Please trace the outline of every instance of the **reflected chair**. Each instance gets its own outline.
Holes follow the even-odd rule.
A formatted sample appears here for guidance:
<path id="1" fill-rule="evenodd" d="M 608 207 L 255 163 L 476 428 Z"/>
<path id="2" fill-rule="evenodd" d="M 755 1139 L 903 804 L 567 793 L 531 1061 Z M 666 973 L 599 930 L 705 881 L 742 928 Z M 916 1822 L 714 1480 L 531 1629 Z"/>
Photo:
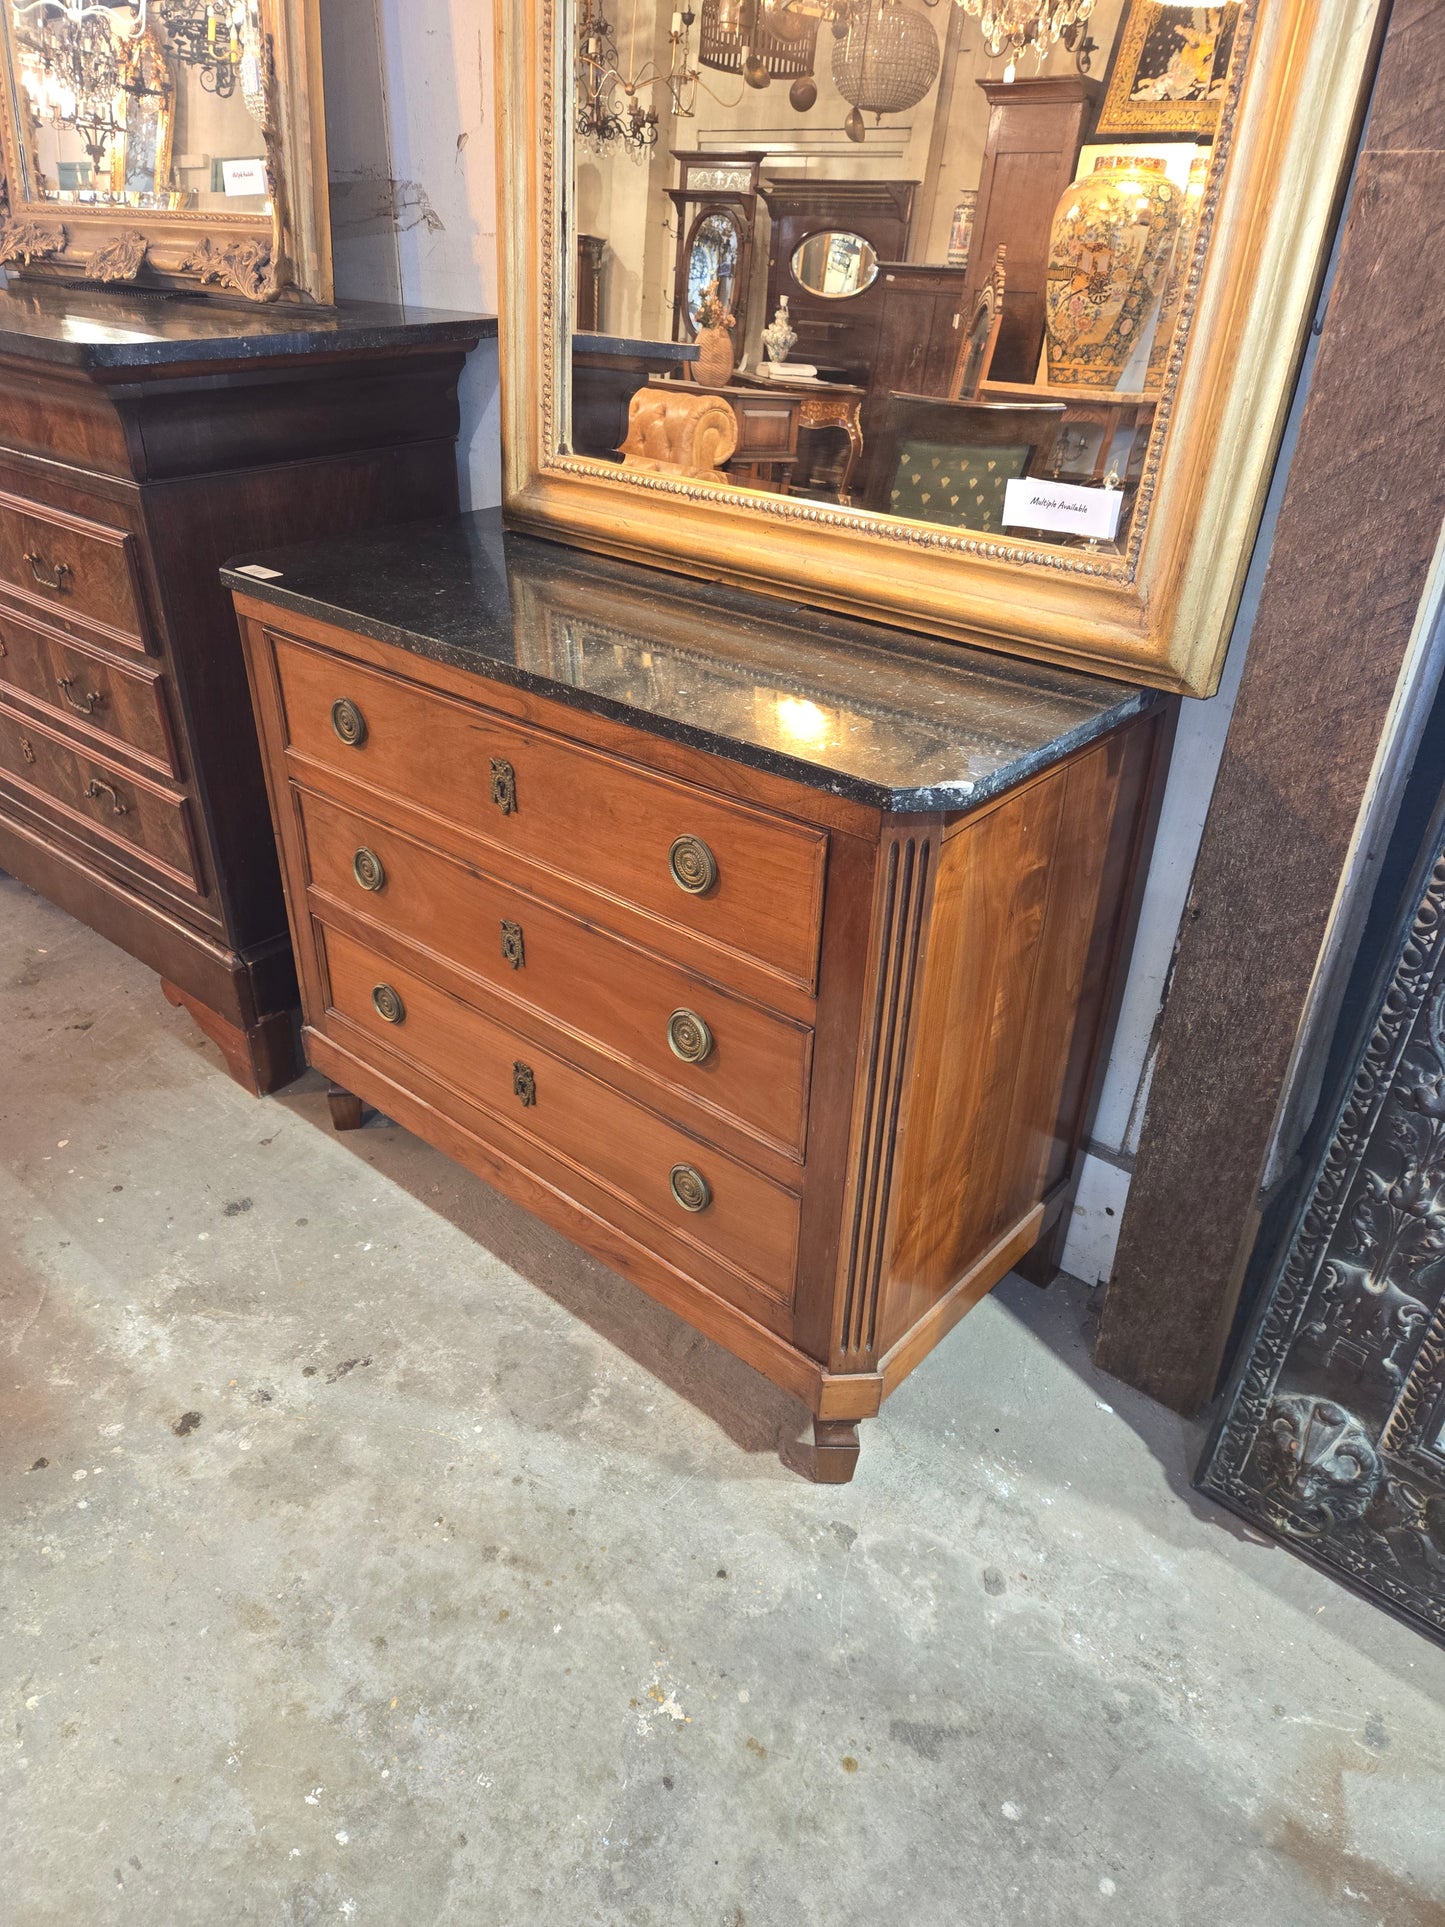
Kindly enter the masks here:
<path id="1" fill-rule="evenodd" d="M 627 437 L 620 447 L 624 468 L 727 483 L 722 468 L 737 447 L 738 425 L 734 411 L 721 394 L 678 385 L 673 391 L 654 386 L 638 391 L 630 402 Z"/>
<path id="2" fill-rule="evenodd" d="M 992 403 L 893 393 L 888 396 L 882 429 L 874 445 L 866 505 L 876 512 L 985 533 L 1001 533 L 1006 482 L 1047 472 L 1066 407 L 1062 402 Z"/>

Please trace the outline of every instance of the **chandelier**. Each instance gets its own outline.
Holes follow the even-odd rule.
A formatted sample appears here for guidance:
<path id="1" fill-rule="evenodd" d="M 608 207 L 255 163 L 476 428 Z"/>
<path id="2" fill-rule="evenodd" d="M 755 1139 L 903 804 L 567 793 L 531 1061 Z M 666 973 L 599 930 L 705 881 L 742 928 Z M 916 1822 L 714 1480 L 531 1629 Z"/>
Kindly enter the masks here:
<path id="1" fill-rule="evenodd" d="M 642 96 L 659 87 L 665 89 L 669 114 L 686 119 L 693 114 L 700 75 L 689 59 L 688 37 L 697 17 L 690 4 L 672 13 L 669 37 L 669 64 L 666 72 L 651 58 L 640 66 L 624 65 L 612 28 L 602 11 L 602 0 L 580 0 L 576 68 L 577 124 L 579 135 L 596 148 L 618 141 L 639 155 L 656 146 L 659 136 L 659 113 L 650 100 L 644 107 Z M 637 46 L 637 0 L 633 0 L 629 47 Z"/>
<path id="2" fill-rule="evenodd" d="M 116 19 L 118 8 L 61 4 L 61 0 L 40 0 L 40 4 L 15 9 L 21 30 L 20 77 L 37 118 L 74 128 L 91 160 L 95 175 L 102 175 L 111 146 L 126 129 L 117 109 L 122 96 L 160 98 L 169 95 L 172 86 L 153 38 L 147 34 L 145 1 L 133 12 L 127 7 L 128 23 Z"/>
<path id="3" fill-rule="evenodd" d="M 197 71 L 201 87 L 223 99 L 233 96 L 248 52 L 248 8 L 245 0 L 158 0 L 168 41 L 181 62 Z"/>
<path id="4" fill-rule="evenodd" d="M 797 111 L 806 111 L 817 98 L 813 77 L 818 18 L 781 0 L 703 0 L 697 60 L 700 67 L 741 75 L 748 85 L 761 90 L 774 79 L 790 81 L 790 102 Z"/>
<path id="5" fill-rule="evenodd" d="M 956 0 L 966 14 L 979 19 L 985 47 L 994 59 L 1006 50 L 1009 55 L 1003 78 L 1007 82 L 1014 80 L 1018 58 L 1031 48 L 1041 63 L 1051 47 L 1062 39 L 1071 50 L 1092 10 L 1095 0 Z"/>
<path id="6" fill-rule="evenodd" d="M 939 73 L 941 58 L 937 35 L 926 18 L 899 0 L 862 0 L 836 19 L 832 69 L 836 90 L 853 105 L 844 126 L 849 138 L 859 143 L 865 138 L 864 113 L 872 113 L 879 122 L 885 114 L 902 112 L 918 104 L 931 89 Z"/>

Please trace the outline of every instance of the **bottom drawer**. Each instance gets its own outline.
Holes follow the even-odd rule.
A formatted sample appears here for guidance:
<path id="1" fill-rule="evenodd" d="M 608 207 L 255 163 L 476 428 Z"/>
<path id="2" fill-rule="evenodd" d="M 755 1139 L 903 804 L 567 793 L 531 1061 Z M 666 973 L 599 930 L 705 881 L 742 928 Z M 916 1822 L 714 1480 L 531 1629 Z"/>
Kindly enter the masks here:
<path id="1" fill-rule="evenodd" d="M 800 1203 L 792 1193 L 664 1121 L 595 1079 L 416 976 L 382 959 L 342 933 L 313 924 L 327 965 L 331 1012 L 383 1050 L 410 1061 L 522 1136 L 530 1138 L 645 1213 L 672 1237 L 716 1259 L 779 1305 L 792 1303 Z"/>
<path id="2" fill-rule="evenodd" d="M 146 858 L 155 867 L 199 895 L 200 885 L 184 800 L 168 795 L 5 710 L 0 710 L 0 773 L 61 808 L 71 828 L 77 824 Z"/>

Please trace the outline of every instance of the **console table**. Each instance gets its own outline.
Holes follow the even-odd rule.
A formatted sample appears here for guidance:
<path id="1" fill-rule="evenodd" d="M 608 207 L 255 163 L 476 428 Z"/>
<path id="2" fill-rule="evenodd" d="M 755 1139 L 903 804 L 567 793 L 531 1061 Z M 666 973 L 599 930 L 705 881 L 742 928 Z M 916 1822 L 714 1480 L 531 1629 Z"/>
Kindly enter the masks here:
<path id="1" fill-rule="evenodd" d="M 858 386 L 810 381 L 792 382 L 736 371 L 726 387 L 714 391 L 726 397 L 738 421 L 738 445 L 728 464 L 728 477 L 784 494 L 791 492 L 793 470 L 797 462 L 799 432 L 837 427 L 846 435 L 850 451 L 835 494 L 840 505 L 851 501 L 851 485 L 864 451 L 860 412 L 868 391 Z M 647 385 L 669 387 L 677 385 L 671 377 L 654 375 Z"/>

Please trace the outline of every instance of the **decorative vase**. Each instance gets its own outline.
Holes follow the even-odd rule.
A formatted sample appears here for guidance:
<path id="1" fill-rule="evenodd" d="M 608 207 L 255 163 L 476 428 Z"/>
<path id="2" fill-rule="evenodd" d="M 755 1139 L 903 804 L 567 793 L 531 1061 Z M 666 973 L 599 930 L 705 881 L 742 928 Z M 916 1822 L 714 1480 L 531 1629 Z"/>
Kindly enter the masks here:
<path id="1" fill-rule="evenodd" d="M 770 361 L 784 363 L 799 337 L 791 325 L 789 311 L 789 296 L 781 295 L 778 308 L 769 326 L 762 330 L 761 339 Z"/>
<path id="2" fill-rule="evenodd" d="M 1051 227 L 1046 293 L 1049 380 L 1051 384 L 1107 390 L 1117 388 L 1167 272 L 1180 223 L 1182 192 L 1168 177 L 1163 159 L 1108 155 L 1097 160 L 1093 174 L 1069 186 L 1058 204 Z"/>
<path id="3" fill-rule="evenodd" d="M 1175 244 L 1161 299 L 1145 384 L 1145 390 L 1152 393 L 1161 389 L 1189 273 L 1208 171 L 1208 158 L 1203 156 L 1192 160 Z"/>
<path id="4" fill-rule="evenodd" d="M 703 386 L 724 387 L 731 378 L 734 366 L 733 344 L 731 331 L 721 327 L 699 329 L 695 338 L 698 354 L 697 359 L 688 364 L 693 379 Z"/>

